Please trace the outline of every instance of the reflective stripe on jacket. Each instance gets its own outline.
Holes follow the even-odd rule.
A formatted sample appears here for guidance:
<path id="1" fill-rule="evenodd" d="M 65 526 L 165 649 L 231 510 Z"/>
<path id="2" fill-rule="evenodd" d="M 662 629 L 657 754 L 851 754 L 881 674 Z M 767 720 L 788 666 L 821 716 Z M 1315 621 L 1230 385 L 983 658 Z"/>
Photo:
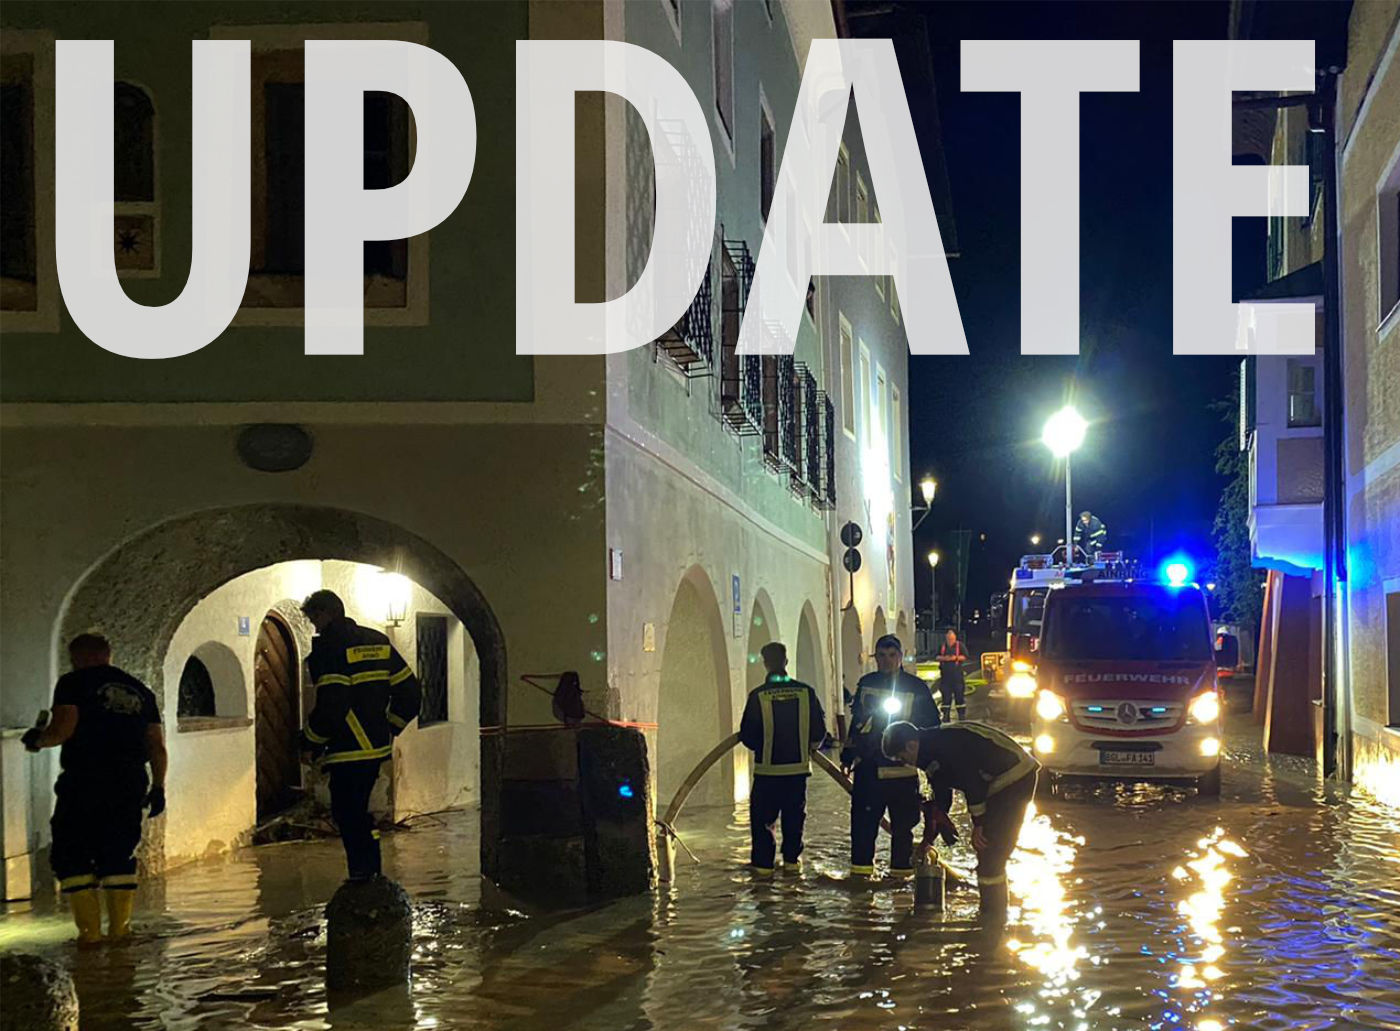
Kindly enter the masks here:
<path id="1" fill-rule="evenodd" d="M 948 812 L 953 790 L 962 791 L 966 798 L 970 815 L 977 821 L 986 812 L 988 800 L 1024 777 L 1039 770 L 1040 765 L 1020 744 L 1001 730 L 969 720 L 920 734 L 918 765 L 926 771 L 935 802 L 942 811 Z"/>
<path id="2" fill-rule="evenodd" d="M 804 776 L 810 773 L 809 751 L 825 739 L 825 716 L 819 700 L 810 685 L 779 674 L 770 674 L 765 682 L 750 692 L 740 724 L 740 737 L 743 744 L 755 753 L 754 774 L 764 776 Z"/>
<path id="3" fill-rule="evenodd" d="M 917 778 L 918 771 L 914 768 L 889 759 L 883 755 L 881 740 L 886 727 L 890 722 L 907 721 L 920 728 L 937 727 L 940 723 L 939 711 L 927 683 L 920 678 L 902 669 L 893 674 L 873 672 L 860 677 L 851 710 L 851 727 L 846 745 L 863 762 L 877 766 L 879 779 Z M 892 698 L 898 704 L 893 713 L 885 707 Z"/>
<path id="4" fill-rule="evenodd" d="M 315 692 L 315 704 L 305 723 L 304 738 L 313 746 L 323 750 L 325 764 L 384 759 L 392 754 L 392 739 L 419 714 L 421 691 L 412 670 L 384 634 L 345 618 L 316 637 L 307 662 Z"/>

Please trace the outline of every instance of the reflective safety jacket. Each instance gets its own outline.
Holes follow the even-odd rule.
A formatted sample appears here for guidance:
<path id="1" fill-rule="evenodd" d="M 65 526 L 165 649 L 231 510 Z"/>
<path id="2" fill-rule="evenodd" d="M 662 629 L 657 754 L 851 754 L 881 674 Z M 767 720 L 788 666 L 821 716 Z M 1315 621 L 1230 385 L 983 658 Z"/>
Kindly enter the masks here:
<path id="1" fill-rule="evenodd" d="M 393 739 L 420 713 L 421 691 L 413 672 L 383 633 L 360 625 L 347 618 L 332 625 L 316 637 L 307 662 L 317 697 L 303 732 L 305 744 L 324 755 L 324 764 L 379 760 L 390 757 Z"/>
<path id="2" fill-rule="evenodd" d="M 810 774 L 810 750 L 824 740 L 826 731 L 824 713 L 816 694 L 809 685 L 780 674 L 769 674 L 765 682 L 751 691 L 741 719 L 740 736 L 742 743 L 755 752 L 754 774 L 764 776 L 806 776 Z"/>
<path id="3" fill-rule="evenodd" d="M 879 779 L 918 777 L 917 769 L 886 758 L 881 748 L 883 731 L 892 722 L 907 721 L 922 729 L 938 727 L 940 723 L 938 708 L 926 682 L 902 669 L 893 674 L 870 672 L 860 678 L 851 710 L 851 727 L 843 755 L 843 764 L 856 760 L 876 766 Z M 893 698 L 898 706 L 887 705 Z"/>
<path id="4" fill-rule="evenodd" d="M 1075 545 L 1090 555 L 1103 549 L 1106 541 L 1106 526 L 1098 517 L 1091 514 L 1090 520 L 1087 524 L 1081 520 L 1076 520 L 1074 527 L 1074 537 Z"/>
<path id="5" fill-rule="evenodd" d="M 946 814 L 951 804 L 953 789 L 960 790 L 965 795 L 970 815 L 976 823 L 985 814 L 988 801 L 1007 788 L 1039 770 L 1041 765 L 1010 736 L 993 727 L 975 722 L 960 722 L 949 726 L 925 731 L 920 735 L 918 765 L 928 776 L 935 804 Z"/>

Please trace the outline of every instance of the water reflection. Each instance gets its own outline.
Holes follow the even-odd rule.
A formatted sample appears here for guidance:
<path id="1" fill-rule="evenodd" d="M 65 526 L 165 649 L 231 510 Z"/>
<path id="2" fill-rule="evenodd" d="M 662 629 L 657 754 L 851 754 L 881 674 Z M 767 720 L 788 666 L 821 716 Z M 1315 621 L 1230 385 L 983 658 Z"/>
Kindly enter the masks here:
<path id="1" fill-rule="evenodd" d="M 570 914 L 524 914 L 477 877 L 477 830 L 472 813 L 426 820 L 385 840 L 385 866 L 416 898 L 412 988 L 346 1001 L 325 996 L 322 903 L 337 885 L 344 864 L 337 841 L 272 846 L 180 870 L 141 890 L 137 939 L 124 949 L 79 954 L 68 942 L 68 921 L 49 901 L 8 911 L 0 927 L 0 947 L 47 951 L 71 966 L 91 1026 L 179 1031 L 231 1028 L 672 1028 L 961 1028 L 1026 1029 L 1400 1027 L 1400 820 L 1366 797 L 1320 788 L 1304 766 L 1263 760 L 1248 726 L 1231 740 L 1225 796 L 1216 803 L 1171 788 L 1098 786 L 1043 800 L 1028 812 L 1020 847 L 1008 867 L 1013 906 L 1005 931 L 988 933 L 976 926 L 976 892 L 950 892 L 945 914 L 915 910 L 908 884 L 855 888 L 842 881 L 848 849 L 847 799 L 830 783 L 812 783 L 806 875 L 757 885 L 745 875 L 747 821 L 744 810 L 689 813 L 679 830 L 700 861 L 679 858 L 676 885 L 652 895 Z M 965 841 L 948 858 L 962 870 L 974 863 Z"/>

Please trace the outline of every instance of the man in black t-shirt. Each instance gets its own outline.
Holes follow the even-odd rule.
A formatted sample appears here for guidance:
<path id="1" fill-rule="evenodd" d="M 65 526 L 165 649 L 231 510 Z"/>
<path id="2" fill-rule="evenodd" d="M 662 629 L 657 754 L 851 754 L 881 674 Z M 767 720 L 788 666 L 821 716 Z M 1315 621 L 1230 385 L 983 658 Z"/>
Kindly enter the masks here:
<path id="1" fill-rule="evenodd" d="M 62 676 L 56 686 L 49 724 L 29 730 L 22 739 L 29 751 L 60 745 L 60 775 L 55 786 L 56 802 L 52 820 L 51 866 L 64 894 L 68 897 L 82 944 L 101 939 L 102 894 L 106 902 L 109 939 L 129 935 L 136 882 L 135 852 L 141 836 L 142 810 L 149 806 L 152 818 L 163 812 L 167 755 L 155 695 L 140 681 L 112 665 L 109 642 L 95 634 L 81 634 L 68 645 L 73 671 Z M 152 777 L 148 783 L 146 764 L 150 764 Z"/>

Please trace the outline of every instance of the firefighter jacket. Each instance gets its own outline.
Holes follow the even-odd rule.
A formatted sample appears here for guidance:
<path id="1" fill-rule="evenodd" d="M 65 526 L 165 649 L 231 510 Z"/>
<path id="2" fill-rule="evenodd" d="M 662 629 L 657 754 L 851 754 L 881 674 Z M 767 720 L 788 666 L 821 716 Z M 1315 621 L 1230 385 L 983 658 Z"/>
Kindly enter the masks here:
<path id="1" fill-rule="evenodd" d="M 761 776 L 807 776 L 810 772 L 809 751 L 824 740 L 826 732 L 824 712 L 814 690 L 808 685 L 782 674 L 769 674 L 764 683 L 753 689 L 748 697 L 740 725 L 740 741 L 755 753 L 754 774 Z"/>
<path id="2" fill-rule="evenodd" d="M 988 801 L 1007 788 L 1039 770 L 1041 765 L 1010 736 L 992 727 L 976 722 L 960 722 L 955 725 L 921 732 L 917 764 L 927 773 L 936 806 L 946 814 L 951 805 L 953 789 L 962 791 L 974 822 L 979 822 L 986 811 Z"/>
<path id="3" fill-rule="evenodd" d="M 412 670 L 383 633 L 360 625 L 347 618 L 331 626 L 315 638 L 307 663 L 317 696 L 303 733 L 305 743 L 324 756 L 324 764 L 382 760 L 392 754 L 392 740 L 420 713 L 421 691 Z"/>
<path id="4" fill-rule="evenodd" d="M 1098 517 L 1092 516 L 1087 524 L 1081 520 L 1076 520 L 1074 527 L 1074 535 L 1075 545 L 1090 555 L 1103 549 L 1106 542 L 1106 526 Z"/>
<path id="5" fill-rule="evenodd" d="M 938 708 L 926 682 L 902 669 L 893 674 L 870 672 L 860 678 L 851 710 L 851 727 L 842 757 L 843 765 L 853 765 L 856 760 L 876 766 L 879 779 L 917 777 L 918 770 L 885 757 L 881 747 L 882 736 L 887 725 L 893 722 L 908 721 L 921 729 L 938 727 L 940 723 Z M 891 698 L 898 702 L 898 707 L 886 706 Z"/>

